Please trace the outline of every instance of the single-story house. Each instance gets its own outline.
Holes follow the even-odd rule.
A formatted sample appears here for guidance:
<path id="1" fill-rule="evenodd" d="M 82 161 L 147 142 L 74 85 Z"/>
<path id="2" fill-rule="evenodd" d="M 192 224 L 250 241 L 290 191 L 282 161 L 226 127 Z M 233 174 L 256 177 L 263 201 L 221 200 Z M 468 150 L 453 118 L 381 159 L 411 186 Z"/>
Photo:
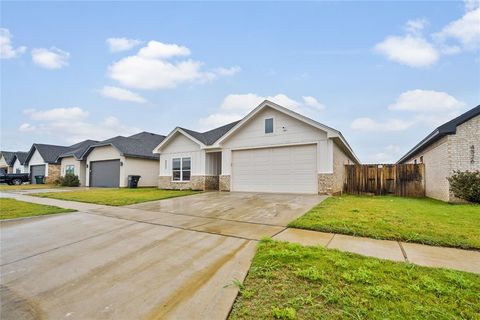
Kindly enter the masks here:
<path id="1" fill-rule="evenodd" d="M 12 160 L 13 164 L 13 173 L 28 173 L 28 165 L 26 164 L 26 160 L 28 153 L 29 152 L 15 152 Z"/>
<path id="2" fill-rule="evenodd" d="M 126 187 L 128 184 L 128 175 L 141 175 L 138 186 L 156 186 L 158 177 L 159 168 L 158 163 L 159 157 L 151 152 L 166 136 L 146 132 L 142 132 L 128 137 L 119 136 L 90 145 L 85 151 L 80 158 L 86 161 L 86 181 L 85 185 L 91 187 Z"/>
<path id="3" fill-rule="evenodd" d="M 0 151 L 0 171 L 5 174 L 8 173 L 12 173 L 13 171 L 13 167 L 12 160 L 14 156 L 14 152 L 6 151 Z"/>
<path id="4" fill-rule="evenodd" d="M 341 133 L 334 129 L 272 102 L 266 100 L 241 120 L 203 133 L 179 127 L 175 128 L 153 151 L 160 156 L 160 169 L 158 181 L 159 188 L 174 189 L 188 189 L 232 191 L 327 194 L 341 193 L 344 181 L 345 165 L 360 162 Z"/>
<path id="5" fill-rule="evenodd" d="M 28 166 L 28 171 L 31 175 L 31 183 L 36 184 L 35 176 L 40 175 L 45 176 L 45 183 L 53 183 L 60 175 L 60 163 L 58 159 L 58 156 L 63 153 L 68 151 L 70 148 L 69 146 L 65 146 L 42 144 L 33 144 L 29 152 L 28 153 L 25 161 Z"/>
<path id="6" fill-rule="evenodd" d="M 438 127 L 403 156 L 397 163 L 425 163 L 425 188 L 426 196 L 445 201 L 454 202 L 458 200 L 453 195 L 450 191 L 448 179 L 455 171 L 475 171 L 480 170 L 480 105 Z"/>
<path id="7" fill-rule="evenodd" d="M 73 174 L 78 176 L 81 186 L 86 186 L 86 161 L 82 157 L 88 148 L 92 145 L 98 143 L 98 141 L 92 140 L 85 140 L 74 145 L 70 146 L 69 150 L 61 154 L 57 158 L 57 162 L 60 162 L 60 175 L 63 176 L 67 174 Z"/>

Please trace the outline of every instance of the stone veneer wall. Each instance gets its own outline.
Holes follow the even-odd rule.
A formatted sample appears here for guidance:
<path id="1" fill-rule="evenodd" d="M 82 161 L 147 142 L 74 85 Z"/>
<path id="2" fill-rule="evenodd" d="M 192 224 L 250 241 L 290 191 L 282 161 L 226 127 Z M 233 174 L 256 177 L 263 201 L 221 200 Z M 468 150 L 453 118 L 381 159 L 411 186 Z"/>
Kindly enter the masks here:
<path id="1" fill-rule="evenodd" d="M 222 191 L 230 191 L 230 181 L 231 183 L 230 175 L 220 175 L 219 180 L 219 190 Z"/>
<path id="2" fill-rule="evenodd" d="M 318 174 L 318 193 L 321 194 L 332 194 L 333 192 L 333 188 L 334 174 Z"/>
<path id="3" fill-rule="evenodd" d="M 60 177 L 61 173 L 61 165 L 59 164 L 48 164 L 48 175 L 49 176 L 45 177 L 45 183 L 49 183 L 47 184 L 53 183 Z"/>
<path id="4" fill-rule="evenodd" d="M 191 176 L 191 180 L 187 182 L 173 181 L 172 180 L 171 176 L 160 176 L 158 179 L 158 187 L 161 189 L 184 190 L 186 189 L 197 190 L 218 190 L 219 180 L 218 176 Z"/>
<path id="5" fill-rule="evenodd" d="M 205 190 L 219 190 L 219 176 L 205 176 Z"/>

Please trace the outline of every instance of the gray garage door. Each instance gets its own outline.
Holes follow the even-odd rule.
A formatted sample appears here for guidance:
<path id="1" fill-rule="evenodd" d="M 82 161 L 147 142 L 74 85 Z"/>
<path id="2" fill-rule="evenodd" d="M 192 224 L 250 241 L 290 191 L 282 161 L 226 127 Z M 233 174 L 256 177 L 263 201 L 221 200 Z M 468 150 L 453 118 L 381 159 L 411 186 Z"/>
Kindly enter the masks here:
<path id="1" fill-rule="evenodd" d="M 105 161 L 95 161 L 90 163 L 90 187 L 119 187 L 120 173 L 120 160 L 109 160 Z"/>
<path id="2" fill-rule="evenodd" d="M 44 165 L 32 165 L 34 166 L 30 166 L 31 178 L 31 182 L 32 184 L 36 184 L 35 177 L 37 175 L 41 175 L 45 176 L 46 168 L 46 166 Z"/>

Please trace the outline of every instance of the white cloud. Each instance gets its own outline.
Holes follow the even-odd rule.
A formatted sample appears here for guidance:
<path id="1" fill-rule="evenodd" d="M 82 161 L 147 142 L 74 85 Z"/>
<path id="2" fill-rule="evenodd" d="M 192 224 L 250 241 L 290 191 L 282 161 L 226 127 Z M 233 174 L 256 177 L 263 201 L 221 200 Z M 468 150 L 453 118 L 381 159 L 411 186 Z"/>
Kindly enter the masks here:
<path id="1" fill-rule="evenodd" d="M 419 89 L 407 91 L 401 94 L 394 103 L 389 106 L 389 110 L 404 110 L 418 112 L 435 112 L 453 110 L 458 110 L 465 107 L 465 103 L 458 100 L 454 97 L 444 92 L 429 90 L 422 90 Z"/>
<path id="2" fill-rule="evenodd" d="M 9 30 L 4 28 L 0 28 L 0 58 L 3 59 L 9 59 L 17 57 L 22 54 L 26 51 L 26 47 L 25 46 L 21 46 L 16 48 L 13 47 L 12 42 L 12 36 Z"/>
<path id="3" fill-rule="evenodd" d="M 391 118 L 381 121 L 372 119 L 368 117 L 357 118 L 352 122 L 351 127 L 354 130 L 369 132 L 381 132 L 404 131 L 415 125 L 427 126 L 433 128 L 446 122 L 457 116 L 466 105 L 465 103 L 446 93 L 437 91 L 415 89 L 417 90 L 411 90 L 401 93 L 394 103 L 388 106 L 388 109 L 392 111 L 404 111 L 408 112 L 407 119 L 395 118 Z"/>
<path id="4" fill-rule="evenodd" d="M 460 43 L 465 50 L 471 50 L 476 49 L 480 47 L 480 9 L 478 6 L 475 10 L 467 11 L 463 17 L 450 23 L 446 26 L 439 32 L 433 35 L 438 41 L 443 42 L 449 40 L 453 40 Z"/>
<path id="5" fill-rule="evenodd" d="M 390 60 L 413 67 L 427 67 L 437 62 L 439 58 L 439 54 L 436 48 L 430 43 L 420 36 L 407 34 L 406 36 L 392 36 L 388 37 L 382 42 L 377 44 L 374 49 L 378 52 L 386 56 Z"/>
<path id="6" fill-rule="evenodd" d="M 427 24 L 429 22 L 425 19 L 418 19 L 414 20 L 411 20 L 407 21 L 406 26 L 407 27 L 405 27 L 408 33 L 413 34 L 420 34 L 420 33 L 424 28 Z"/>
<path id="7" fill-rule="evenodd" d="M 36 130 L 36 127 L 32 125 L 29 123 L 24 123 L 20 125 L 19 130 L 19 131 L 24 132 L 31 132 Z"/>
<path id="8" fill-rule="evenodd" d="M 111 52 L 120 52 L 129 50 L 133 48 L 142 44 L 143 43 L 141 40 L 124 38 L 108 38 L 106 41 L 107 45 L 108 45 Z"/>
<path id="9" fill-rule="evenodd" d="M 26 122 L 20 125 L 18 129 L 21 132 L 29 132 L 29 135 L 33 134 L 38 135 L 48 135 L 63 138 L 66 143 L 75 143 L 87 139 L 103 140 L 118 135 L 129 136 L 142 130 L 126 125 L 117 118 L 112 116 L 106 117 L 103 121 L 96 123 L 89 122 L 88 119 L 89 112 L 77 107 L 73 108 L 57 108 L 43 111 L 25 110 L 24 113 L 34 123 Z"/>
<path id="10" fill-rule="evenodd" d="M 37 111 L 34 109 L 30 109 L 24 110 L 24 114 L 28 115 L 32 120 L 41 121 L 60 121 L 58 120 L 72 121 L 81 120 L 87 118 L 90 114 L 86 111 L 85 111 L 78 107 L 73 107 L 71 108 L 57 108 L 51 109 L 44 111 Z"/>
<path id="11" fill-rule="evenodd" d="M 189 49 L 183 46 L 179 46 L 175 44 L 165 44 L 161 42 L 155 41 L 150 41 L 147 46 L 140 49 L 137 55 L 144 58 L 157 59 L 165 59 L 177 56 L 189 56 L 191 53 Z"/>
<path id="12" fill-rule="evenodd" d="M 359 131 L 374 132 L 404 131 L 409 128 L 413 125 L 414 121 L 407 121 L 399 119 L 388 119 L 383 122 L 379 122 L 368 117 L 362 117 L 354 120 L 351 125 L 351 129 Z"/>
<path id="13" fill-rule="evenodd" d="M 309 96 L 303 96 L 302 98 L 305 104 L 306 105 L 310 107 L 315 108 L 319 110 L 321 110 L 325 109 L 325 106 L 318 101 L 315 97 Z"/>
<path id="14" fill-rule="evenodd" d="M 476 9 L 480 7 L 480 0 L 464 0 L 465 6 L 465 10 L 467 11 L 471 11 Z"/>
<path id="15" fill-rule="evenodd" d="M 380 152 L 367 156 L 366 161 L 366 163 L 395 163 L 397 160 L 401 155 L 401 150 L 400 146 L 396 145 L 387 145 L 386 147 L 382 148 Z"/>
<path id="16" fill-rule="evenodd" d="M 44 68 L 49 69 L 59 69 L 64 67 L 68 65 L 68 61 L 70 56 L 70 53 L 54 47 L 48 49 L 43 48 L 33 49 L 31 53 L 33 62 L 38 65 Z"/>
<path id="17" fill-rule="evenodd" d="M 480 47 L 480 0 L 465 0 L 465 7 L 466 13 L 460 18 L 449 23 L 438 32 L 430 34 L 428 39 L 422 35 L 422 31 L 429 22 L 424 19 L 408 20 L 405 26 L 406 34 L 403 36 L 389 36 L 383 41 L 374 46 L 374 50 L 379 53 L 384 55 L 390 60 L 413 67 L 427 67 L 436 63 L 439 59 L 441 55 L 448 55 L 457 54 L 463 51 L 476 50 Z"/>
<path id="18" fill-rule="evenodd" d="M 214 70 L 214 74 L 215 73 L 222 76 L 232 76 L 236 74 L 241 71 L 241 68 L 238 66 L 233 66 L 235 67 L 227 68 L 218 68 Z"/>
<path id="19" fill-rule="evenodd" d="M 142 89 L 161 89 L 174 88 L 179 85 L 187 83 L 198 82 L 200 83 L 213 80 L 219 76 L 230 76 L 240 71 L 239 67 L 214 69 L 213 71 L 204 71 L 202 67 L 203 63 L 189 59 L 178 59 L 174 61 L 168 60 L 174 57 L 181 58 L 190 55 L 190 51 L 188 48 L 174 44 L 166 44 L 156 41 L 150 41 L 147 46 L 140 49 L 136 55 L 126 57 L 114 63 L 109 67 L 108 72 L 109 76 L 123 85 L 128 87 Z"/>
<path id="20" fill-rule="evenodd" d="M 146 101 L 144 98 L 137 94 L 129 90 L 116 87 L 109 86 L 105 86 L 99 91 L 102 96 L 122 101 L 126 101 L 138 103 L 145 103 Z"/>
<path id="21" fill-rule="evenodd" d="M 252 110 L 265 100 L 269 100 L 297 112 L 310 116 L 314 115 L 319 111 L 325 108 L 316 98 L 309 96 L 302 97 L 303 101 L 298 101 L 291 98 L 284 94 L 279 94 L 272 96 L 262 96 L 252 93 L 248 93 L 246 94 L 231 94 L 225 97 L 222 103 L 216 112 L 206 117 L 200 119 L 200 123 L 201 129 L 205 130 L 210 129 L 241 119 Z"/>

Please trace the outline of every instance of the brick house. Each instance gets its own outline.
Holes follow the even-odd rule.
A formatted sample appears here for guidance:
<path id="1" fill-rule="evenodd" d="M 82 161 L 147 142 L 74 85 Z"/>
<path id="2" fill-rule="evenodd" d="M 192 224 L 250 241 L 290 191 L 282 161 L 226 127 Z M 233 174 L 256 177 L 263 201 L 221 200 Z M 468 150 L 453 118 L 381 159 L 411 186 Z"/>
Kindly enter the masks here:
<path id="1" fill-rule="evenodd" d="M 442 125 L 437 128 L 400 159 L 398 163 L 425 163 L 425 186 L 426 196 L 444 201 L 453 202 L 458 201 L 449 190 L 449 183 L 447 178 L 451 176 L 454 171 L 475 171 L 480 170 L 480 105 Z"/>

